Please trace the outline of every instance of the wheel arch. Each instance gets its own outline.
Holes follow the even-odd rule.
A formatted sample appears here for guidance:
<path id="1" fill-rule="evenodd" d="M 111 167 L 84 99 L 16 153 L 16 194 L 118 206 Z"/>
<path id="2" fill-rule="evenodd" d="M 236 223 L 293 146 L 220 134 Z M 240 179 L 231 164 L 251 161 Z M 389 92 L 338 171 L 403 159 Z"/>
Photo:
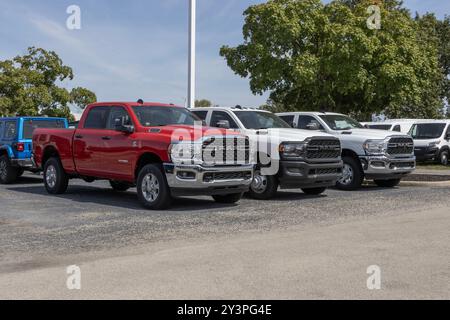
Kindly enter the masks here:
<path id="1" fill-rule="evenodd" d="M 41 167 L 43 168 L 45 164 L 50 158 L 55 157 L 60 158 L 60 156 L 58 150 L 53 146 L 48 146 L 44 149 L 42 158 Z"/>
<path id="2" fill-rule="evenodd" d="M 163 162 L 161 158 L 156 154 L 152 152 L 146 152 L 140 155 L 138 160 L 136 163 L 135 171 L 134 174 L 136 180 L 138 176 L 141 169 L 145 166 L 149 164 L 162 164 Z"/>

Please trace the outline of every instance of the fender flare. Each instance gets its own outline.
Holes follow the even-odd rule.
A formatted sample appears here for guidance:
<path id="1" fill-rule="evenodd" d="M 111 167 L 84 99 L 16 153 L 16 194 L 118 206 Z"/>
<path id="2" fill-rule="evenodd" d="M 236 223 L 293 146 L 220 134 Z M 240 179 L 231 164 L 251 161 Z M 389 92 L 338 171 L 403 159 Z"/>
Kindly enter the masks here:
<path id="1" fill-rule="evenodd" d="M 9 158 L 9 159 L 13 159 L 14 158 L 14 154 L 12 149 L 11 146 L 7 145 L 2 145 L 4 146 L 0 146 L 0 151 L 6 151 L 6 153 Z"/>

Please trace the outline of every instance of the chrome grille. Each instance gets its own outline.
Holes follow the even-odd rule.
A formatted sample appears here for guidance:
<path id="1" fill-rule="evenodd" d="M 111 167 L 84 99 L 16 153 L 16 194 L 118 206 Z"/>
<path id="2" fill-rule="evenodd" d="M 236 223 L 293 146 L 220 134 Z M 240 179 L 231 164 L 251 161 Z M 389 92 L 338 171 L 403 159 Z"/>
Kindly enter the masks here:
<path id="1" fill-rule="evenodd" d="M 404 137 L 394 137 L 389 140 L 387 151 L 388 154 L 393 156 L 404 155 L 409 155 L 413 153 L 414 151 L 414 142 L 412 138 Z"/>
<path id="2" fill-rule="evenodd" d="M 227 165 L 246 164 L 250 163 L 250 143 L 248 138 L 244 137 L 234 136 L 236 137 L 221 137 L 211 138 L 211 140 L 206 140 L 203 144 L 203 161 L 206 163 Z"/>
<path id="3" fill-rule="evenodd" d="M 308 142 L 306 149 L 306 158 L 311 160 L 334 159 L 338 159 L 341 155 L 341 145 L 339 139 L 313 139 Z"/>

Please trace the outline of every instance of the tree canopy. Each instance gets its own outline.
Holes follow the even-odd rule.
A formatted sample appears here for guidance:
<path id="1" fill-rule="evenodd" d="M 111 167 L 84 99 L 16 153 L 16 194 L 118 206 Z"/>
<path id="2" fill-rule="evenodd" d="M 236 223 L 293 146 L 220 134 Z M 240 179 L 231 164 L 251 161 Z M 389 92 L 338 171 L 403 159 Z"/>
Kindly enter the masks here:
<path id="1" fill-rule="evenodd" d="M 213 105 L 211 101 L 206 99 L 202 99 L 200 100 L 195 100 L 195 107 L 211 107 Z"/>
<path id="2" fill-rule="evenodd" d="M 11 115 L 28 116 L 35 116 L 42 115 L 72 118 L 69 107 L 70 102 L 82 108 L 87 104 L 96 101 L 96 97 L 94 93 L 87 89 L 83 88 L 76 88 L 70 91 L 63 87 L 66 83 L 74 78 L 73 71 L 70 67 L 66 66 L 55 52 L 45 50 L 41 48 L 30 47 L 27 54 L 15 57 L 11 60 L 0 61 L 0 115 L 11 116 Z"/>
<path id="3" fill-rule="evenodd" d="M 335 0 L 325 4 L 318 0 L 270 0 L 265 3 L 251 6 L 244 12 L 245 22 L 243 29 L 244 43 L 235 47 L 223 46 L 220 51 L 231 69 L 238 75 L 249 78 L 251 90 L 255 95 L 270 91 L 269 108 L 280 110 L 312 110 L 333 111 L 352 114 L 366 120 L 372 113 L 383 113 L 390 117 L 439 117 L 443 105 L 442 98 L 443 74 L 440 66 L 438 37 L 429 36 L 427 29 L 410 16 L 410 12 L 397 0 L 378 1 L 381 11 L 381 30 L 367 28 L 368 7 L 374 4 L 374 0 Z"/>

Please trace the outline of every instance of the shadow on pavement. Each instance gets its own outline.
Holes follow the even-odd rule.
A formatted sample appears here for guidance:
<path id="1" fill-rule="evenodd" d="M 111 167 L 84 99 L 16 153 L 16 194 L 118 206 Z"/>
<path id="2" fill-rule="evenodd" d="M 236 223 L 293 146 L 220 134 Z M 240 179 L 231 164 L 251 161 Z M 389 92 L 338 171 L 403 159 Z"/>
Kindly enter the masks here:
<path id="1" fill-rule="evenodd" d="M 91 203 L 97 205 L 104 205 L 133 210 L 146 211 L 139 203 L 136 193 L 132 191 L 126 192 L 117 192 L 110 189 L 106 189 L 97 187 L 81 186 L 74 185 L 69 187 L 66 193 L 62 195 L 48 195 L 43 186 L 11 187 L 6 189 L 12 191 L 37 195 L 42 195 L 51 198 L 55 197 L 81 203 Z M 155 211 L 147 210 L 150 212 L 176 212 L 206 210 L 225 208 L 234 208 L 239 204 L 221 204 L 209 199 L 206 196 L 205 199 L 185 198 L 174 198 L 172 206 L 168 210 L 160 211 Z"/>

